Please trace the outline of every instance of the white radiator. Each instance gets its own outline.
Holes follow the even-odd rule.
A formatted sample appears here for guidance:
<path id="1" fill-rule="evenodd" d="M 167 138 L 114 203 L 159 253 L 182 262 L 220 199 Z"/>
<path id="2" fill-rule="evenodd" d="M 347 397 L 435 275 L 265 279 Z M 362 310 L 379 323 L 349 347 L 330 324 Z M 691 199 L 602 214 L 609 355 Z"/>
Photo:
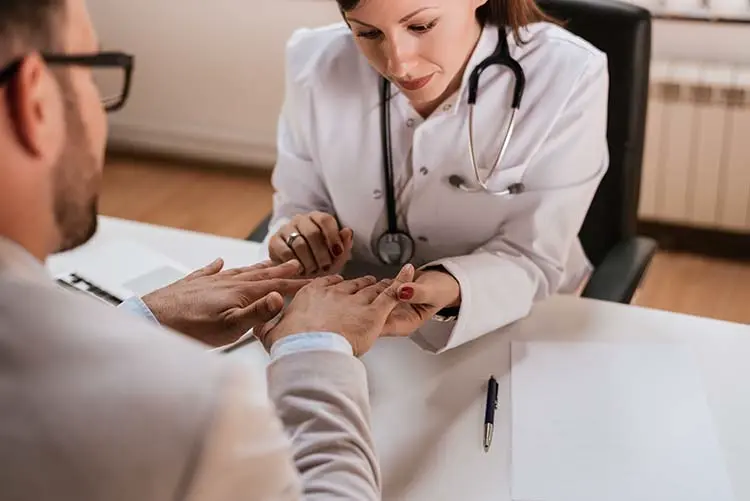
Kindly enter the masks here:
<path id="1" fill-rule="evenodd" d="M 657 61 L 652 66 L 639 214 L 643 220 L 746 233 L 750 233 L 750 67 L 679 61 Z"/>

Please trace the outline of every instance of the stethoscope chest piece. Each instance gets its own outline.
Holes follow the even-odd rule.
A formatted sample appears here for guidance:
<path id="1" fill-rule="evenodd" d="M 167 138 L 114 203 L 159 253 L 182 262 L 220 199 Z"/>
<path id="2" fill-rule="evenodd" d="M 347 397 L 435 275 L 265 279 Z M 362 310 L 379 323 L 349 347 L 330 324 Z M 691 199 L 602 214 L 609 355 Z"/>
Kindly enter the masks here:
<path id="1" fill-rule="evenodd" d="M 414 254 L 414 241 L 411 236 L 403 232 L 385 232 L 378 240 L 376 249 L 379 259 L 384 263 L 390 265 L 403 265 L 409 262 Z"/>

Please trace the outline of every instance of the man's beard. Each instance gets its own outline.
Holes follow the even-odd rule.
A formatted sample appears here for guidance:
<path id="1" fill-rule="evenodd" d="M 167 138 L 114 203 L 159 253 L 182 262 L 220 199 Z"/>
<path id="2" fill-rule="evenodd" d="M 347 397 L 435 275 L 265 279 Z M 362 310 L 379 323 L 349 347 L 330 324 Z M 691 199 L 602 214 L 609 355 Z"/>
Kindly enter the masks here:
<path id="1" fill-rule="evenodd" d="M 65 147 L 54 170 L 53 191 L 54 215 L 60 237 L 58 252 L 69 250 L 79 246 L 91 239 L 96 232 L 97 226 L 98 198 L 101 180 L 101 172 L 97 165 L 97 161 L 90 149 L 84 125 L 72 90 L 67 82 L 62 82 L 62 87 L 65 97 L 65 116 L 67 124 L 67 134 Z"/>

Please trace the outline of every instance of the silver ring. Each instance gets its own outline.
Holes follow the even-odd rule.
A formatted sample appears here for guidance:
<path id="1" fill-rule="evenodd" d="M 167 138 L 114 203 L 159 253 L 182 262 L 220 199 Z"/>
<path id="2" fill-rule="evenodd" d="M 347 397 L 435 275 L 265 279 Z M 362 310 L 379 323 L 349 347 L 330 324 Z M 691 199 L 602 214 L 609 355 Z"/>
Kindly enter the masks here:
<path id="1" fill-rule="evenodd" d="M 293 232 L 287 237 L 286 242 L 286 243 L 291 249 L 294 240 L 299 237 L 302 236 L 297 232 Z"/>

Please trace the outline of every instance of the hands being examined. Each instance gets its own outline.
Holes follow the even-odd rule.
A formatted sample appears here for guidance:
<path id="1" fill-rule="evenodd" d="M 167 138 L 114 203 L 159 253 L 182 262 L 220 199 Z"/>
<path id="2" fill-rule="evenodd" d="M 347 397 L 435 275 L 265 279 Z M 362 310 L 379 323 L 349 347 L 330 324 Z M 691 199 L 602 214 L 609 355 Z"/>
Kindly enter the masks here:
<path id="1" fill-rule="evenodd" d="M 249 267 L 223 270 L 224 262 L 220 259 L 176 282 L 141 298 L 161 324 L 212 346 L 224 346 L 232 343 L 251 329 L 268 350 L 275 341 L 294 334 L 315 331 L 335 332 L 347 338 L 358 356 L 368 351 L 379 336 L 409 336 L 442 308 L 460 306 L 460 288 L 457 280 L 444 269 L 416 271 L 412 265 L 406 264 L 395 277 L 380 281 L 368 276 L 346 281 L 338 274 L 351 256 L 352 232 L 348 229 L 339 230 L 327 216 L 311 214 L 293 224 L 311 231 L 308 227 L 317 228 L 319 239 L 309 235 L 292 242 L 295 248 L 285 248 L 284 232 L 290 233 L 293 228 L 282 228 L 270 241 L 271 260 Z M 293 299 L 285 309 L 285 297 Z M 307 242 L 316 242 L 313 250 Z"/>

